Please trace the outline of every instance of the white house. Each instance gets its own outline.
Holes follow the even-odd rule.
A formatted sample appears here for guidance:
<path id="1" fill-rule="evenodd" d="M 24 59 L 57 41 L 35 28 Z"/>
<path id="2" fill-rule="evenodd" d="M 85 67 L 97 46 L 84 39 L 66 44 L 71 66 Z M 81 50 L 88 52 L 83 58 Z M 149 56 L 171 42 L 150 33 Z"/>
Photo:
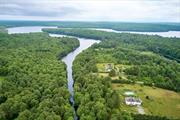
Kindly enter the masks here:
<path id="1" fill-rule="evenodd" d="M 126 97 L 125 100 L 126 105 L 134 105 L 132 106 L 137 105 L 141 105 L 142 104 L 142 100 L 139 98 L 130 97 Z"/>

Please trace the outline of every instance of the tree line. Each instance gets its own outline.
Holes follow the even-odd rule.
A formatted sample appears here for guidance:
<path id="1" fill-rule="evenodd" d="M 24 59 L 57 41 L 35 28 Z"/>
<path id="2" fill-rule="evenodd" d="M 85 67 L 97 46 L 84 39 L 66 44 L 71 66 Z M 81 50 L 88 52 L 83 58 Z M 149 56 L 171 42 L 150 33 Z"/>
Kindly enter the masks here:
<path id="1" fill-rule="evenodd" d="M 60 28 L 99 28 L 112 29 L 120 31 L 133 31 L 148 32 L 152 32 L 175 31 L 179 31 L 180 29 L 180 24 L 178 23 L 134 23 L 128 22 L 130 23 L 124 22 L 76 22 L 60 21 L 62 22 L 54 21 L 11 21 L 2 21 L 1 19 L 0 24 L 0 26 L 12 27 L 23 26 L 57 26 Z"/>

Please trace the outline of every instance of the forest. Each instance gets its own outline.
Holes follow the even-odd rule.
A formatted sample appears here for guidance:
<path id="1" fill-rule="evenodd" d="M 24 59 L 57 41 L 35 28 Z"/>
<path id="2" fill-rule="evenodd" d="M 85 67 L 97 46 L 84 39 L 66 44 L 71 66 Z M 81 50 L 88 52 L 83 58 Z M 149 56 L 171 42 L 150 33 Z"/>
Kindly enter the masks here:
<path id="1" fill-rule="evenodd" d="M 44 33 L 13 34 L 9 36 L 6 32 L 5 27 L 0 27 L 0 120 L 42 120 L 46 119 L 51 120 L 74 120 L 74 113 L 73 108 L 69 102 L 70 94 L 67 88 L 67 78 L 66 65 L 60 60 L 65 56 L 79 46 L 78 40 L 74 38 L 69 38 L 65 37 L 61 38 L 56 38 L 50 37 L 47 33 L 63 34 L 80 37 L 96 39 L 101 41 L 100 43 L 96 44 L 79 54 L 76 58 L 73 64 L 73 78 L 75 82 L 74 89 L 75 110 L 77 115 L 80 120 L 154 120 L 168 120 L 172 119 L 164 116 L 134 114 L 123 110 L 121 106 L 123 99 L 121 99 L 117 90 L 113 89 L 112 84 L 117 83 L 122 83 L 135 84 L 140 81 L 144 85 L 172 90 L 178 92 L 180 91 L 180 45 L 180 38 L 169 38 L 157 36 L 143 35 L 124 33 L 114 33 L 85 29 L 59 29 L 43 29 Z M 114 67 L 109 73 L 109 77 L 105 77 L 99 76 L 99 71 L 98 64 L 106 64 L 111 62 L 115 66 L 125 66 L 125 68 L 118 71 Z M 117 79 L 112 79 L 115 75 Z"/>
<path id="2" fill-rule="evenodd" d="M 45 32 L 64 34 L 81 37 L 91 38 L 94 39 L 98 39 L 102 41 L 99 45 L 94 45 L 91 51 L 90 56 L 97 56 L 93 59 L 95 59 L 97 63 L 109 63 L 113 62 L 117 64 L 131 65 L 132 66 L 124 71 L 128 77 L 128 80 L 133 81 L 131 82 L 138 81 L 143 81 L 146 85 L 151 85 L 155 84 L 155 86 L 172 90 L 176 91 L 180 91 L 180 64 L 178 63 L 180 59 L 180 38 L 168 38 L 157 36 L 143 35 L 124 33 L 112 33 L 93 30 L 71 29 L 44 29 Z M 152 51 L 153 54 L 144 54 Z M 98 52 L 94 49 L 99 49 Z M 108 58 L 104 57 L 108 55 Z M 92 65 L 93 66 L 96 64 Z"/>
<path id="3" fill-rule="evenodd" d="M 25 26 L 57 26 L 60 28 L 99 28 L 112 29 L 120 31 L 130 31 L 149 32 L 153 32 L 178 31 L 180 30 L 180 24 L 178 23 L 142 23 L 123 22 L 84 22 L 62 21 L 5 21 L 1 20 L 0 22 L 0 26 L 12 27 Z"/>
<path id="4" fill-rule="evenodd" d="M 45 33 L 14 34 L 13 35 L 9 35 L 5 33 L 0 33 L 0 120 L 11 120 L 15 119 L 18 120 L 46 120 L 44 119 L 53 120 L 73 120 L 74 115 L 72 107 L 69 101 L 70 94 L 67 88 L 66 66 L 63 62 L 59 60 L 68 53 L 72 51 L 79 46 L 78 40 L 73 38 L 55 38 L 49 37 L 49 35 Z"/>

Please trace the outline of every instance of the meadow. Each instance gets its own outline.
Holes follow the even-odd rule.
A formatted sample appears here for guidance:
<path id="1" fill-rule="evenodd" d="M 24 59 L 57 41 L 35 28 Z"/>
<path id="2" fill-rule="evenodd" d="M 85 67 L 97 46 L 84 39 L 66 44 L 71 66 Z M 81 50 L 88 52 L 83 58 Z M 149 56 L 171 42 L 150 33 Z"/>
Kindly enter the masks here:
<path id="1" fill-rule="evenodd" d="M 143 101 L 142 106 L 145 112 L 145 114 L 162 116 L 166 116 L 170 118 L 180 118 L 180 101 L 179 103 L 180 97 L 180 93 L 175 92 L 168 90 L 163 89 L 155 87 L 151 87 L 137 84 L 112 84 L 113 89 L 117 91 L 118 91 L 119 94 L 121 99 L 121 105 L 119 106 L 123 109 L 122 110 L 134 113 L 138 113 L 137 111 L 137 107 L 133 106 L 127 106 L 122 100 L 124 100 L 124 95 L 123 95 L 125 91 L 131 91 L 135 92 L 136 96 L 137 96 Z M 148 100 L 147 98 L 148 95 Z"/>

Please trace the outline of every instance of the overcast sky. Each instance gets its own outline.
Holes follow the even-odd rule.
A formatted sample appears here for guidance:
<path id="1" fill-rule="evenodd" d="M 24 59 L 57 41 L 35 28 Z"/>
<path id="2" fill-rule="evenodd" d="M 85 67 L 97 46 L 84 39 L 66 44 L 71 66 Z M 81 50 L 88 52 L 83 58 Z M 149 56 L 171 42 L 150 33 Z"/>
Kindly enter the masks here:
<path id="1" fill-rule="evenodd" d="M 115 21 L 136 22 L 180 22 L 180 0 L 0 0 L 0 20 L 52 20 L 85 21 Z"/>

